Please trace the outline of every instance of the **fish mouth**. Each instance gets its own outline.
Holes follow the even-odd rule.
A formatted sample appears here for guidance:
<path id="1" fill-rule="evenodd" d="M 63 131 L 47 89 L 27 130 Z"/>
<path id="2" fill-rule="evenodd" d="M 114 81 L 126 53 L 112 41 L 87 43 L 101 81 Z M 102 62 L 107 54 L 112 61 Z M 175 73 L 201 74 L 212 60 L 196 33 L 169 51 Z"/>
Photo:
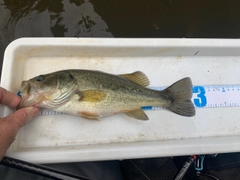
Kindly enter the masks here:
<path id="1" fill-rule="evenodd" d="M 76 86 L 75 84 L 70 87 L 71 88 L 66 88 L 62 91 L 58 89 L 59 87 L 59 82 L 57 78 L 57 85 L 52 87 L 45 88 L 41 88 L 33 81 L 22 81 L 20 95 L 21 93 L 22 99 L 20 103 L 17 108 L 23 108 L 31 106 L 34 106 L 40 108 L 48 108 L 52 109 L 61 106 L 69 100 L 75 94 L 76 90 Z"/>
<path id="2" fill-rule="evenodd" d="M 34 92 L 35 88 L 28 82 L 30 81 L 23 81 L 21 85 L 21 89 L 20 94 L 21 92 L 22 99 L 20 103 L 17 108 L 18 109 L 27 107 L 32 106 L 37 106 L 39 102 L 41 102 L 43 100 L 44 96 L 41 94 L 37 92 Z"/>

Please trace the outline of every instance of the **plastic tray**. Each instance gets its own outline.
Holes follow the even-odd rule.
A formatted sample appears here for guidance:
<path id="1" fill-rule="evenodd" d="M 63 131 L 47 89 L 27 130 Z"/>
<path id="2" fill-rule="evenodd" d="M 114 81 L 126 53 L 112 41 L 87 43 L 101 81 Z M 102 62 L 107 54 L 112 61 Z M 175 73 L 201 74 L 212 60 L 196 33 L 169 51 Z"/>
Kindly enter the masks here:
<path id="1" fill-rule="evenodd" d="M 196 110 L 196 116 L 191 118 L 183 117 L 164 110 L 146 112 L 149 117 L 150 121 L 139 121 L 122 114 L 104 118 L 99 121 L 92 121 L 70 115 L 56 115 L 40 116 L 36 118 L 21 129 L 15 141 L 7 153 L 8 156 L 39 163 L 48 163 L 118 159 L 168 156 L 240 151 L 240 108 L 205 108 Z M 194 85 L 231 84 L 240 84 L 239 72 L 240 62 L 240 40 L 198 39 L 116 39 L 94 38 L 23 38 L 10 43 L 5 52 L 2 74 L 1 86 L 13 92 L 19 89 L 22 80 L 26 80 L 37 75 L 64 69 L 86 69 L 99 70 L 116 74 L 133 72 L 139 70 L 144 72 L 149 78 L 151 82 L 150 86 L 167 86 L 182 78 L 187 76 L 191 77 Z M 14 111 L 6 107 L 2 107 L 0 116 L 6 116 Z"/>

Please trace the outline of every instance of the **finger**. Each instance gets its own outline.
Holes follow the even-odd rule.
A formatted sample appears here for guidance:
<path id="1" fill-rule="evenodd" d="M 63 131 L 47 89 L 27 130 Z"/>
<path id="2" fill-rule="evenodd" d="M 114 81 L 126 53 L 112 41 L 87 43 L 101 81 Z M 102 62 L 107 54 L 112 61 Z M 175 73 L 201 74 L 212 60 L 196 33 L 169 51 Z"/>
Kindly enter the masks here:
<path id="1" fill-rule="evenodd" d="M 15 137 L 19 129 L 29 121 L 38 115 L 39 111 L 36 107 L 26 107 L 28 108 L 23 108 L 6 117 L 1 119 L 0 122 L 0 135 L 6 137 L 5 140 L 11 144 Z"/>
<path id="2" fill-rule="evenodd" d="M 24 108 L 19 110 L 7 117 L 0 119 L 0 145 L 1 143 L 0 150 L 0 160 L 4 155 L 11 144 L 14 140 L 20 128 L 21 127 L 36 116 L 38 115 L 39 111 L 37 108 L 33 107 L 27 107 L 29 108 Z"/>
<path id="3" fill-rule="evenodd" d="M 19 128 L 24 125 L 29 121 L 31 120 L 39 114 L 39 112 L 38 108 L 34 107 L 26 107 L 28 108 L 23 108 L 18 110 L 12 114 L 7 117 L 6 117 L 10 124 L 11 123 L 13 124 Z"/>
<path id="4" fill-rule="evenodd" d="M 21 99 L 21 98 L 13 93 L 8 91 L 5 89 L 0 87 L 0 104 L 4 104 L 12 108 L 18 107 L 16 106 L 20 103 Z"/>

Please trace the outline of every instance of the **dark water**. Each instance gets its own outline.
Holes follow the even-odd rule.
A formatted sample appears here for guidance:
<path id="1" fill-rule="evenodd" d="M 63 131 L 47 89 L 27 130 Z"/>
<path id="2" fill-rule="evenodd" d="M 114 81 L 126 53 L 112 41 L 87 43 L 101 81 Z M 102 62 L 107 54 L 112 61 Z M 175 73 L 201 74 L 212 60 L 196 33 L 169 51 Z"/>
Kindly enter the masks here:
<path id="1" fill-rule="evenodd" d="M 0 60 L 2 65 L 3 54 L 5 49 L 10 42 L 20 37 L 157 37 L 176 37 L 180 38 L 185 37 L 216 38 L 240 38 L 240 1 L 234 0 L 165 0 L 72 0 L 0 0 Z"/>

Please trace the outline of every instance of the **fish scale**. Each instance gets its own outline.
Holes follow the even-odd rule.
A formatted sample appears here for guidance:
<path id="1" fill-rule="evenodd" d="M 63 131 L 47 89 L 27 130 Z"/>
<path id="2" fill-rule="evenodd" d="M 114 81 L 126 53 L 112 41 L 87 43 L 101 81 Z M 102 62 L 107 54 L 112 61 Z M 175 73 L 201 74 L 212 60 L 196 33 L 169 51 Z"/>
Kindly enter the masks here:
<path id="1" fill-rule="evenodd" d="M 233 85 L 209 85 L 193 86 L 193 94 L 192 101 L 194 104 L 195 108 L 216 108 L 235 107 L 239 107 L 240 105 L 240 84 L 237 84 Z M 41 109 L 39 115 L 39 116 L 46 115 L 52 115 L 63 114 L 65 113 L 57 112 L 52 110 L 46 109 Z M 155 106 L 145 106 L 147 107 L 142 107 L 143 110 L 159 110 L 163 109 L 163 108 Z M 166 88 L 167 87 L 151 87 L 150 89 L 158 90 L 162 90 Z"/>

